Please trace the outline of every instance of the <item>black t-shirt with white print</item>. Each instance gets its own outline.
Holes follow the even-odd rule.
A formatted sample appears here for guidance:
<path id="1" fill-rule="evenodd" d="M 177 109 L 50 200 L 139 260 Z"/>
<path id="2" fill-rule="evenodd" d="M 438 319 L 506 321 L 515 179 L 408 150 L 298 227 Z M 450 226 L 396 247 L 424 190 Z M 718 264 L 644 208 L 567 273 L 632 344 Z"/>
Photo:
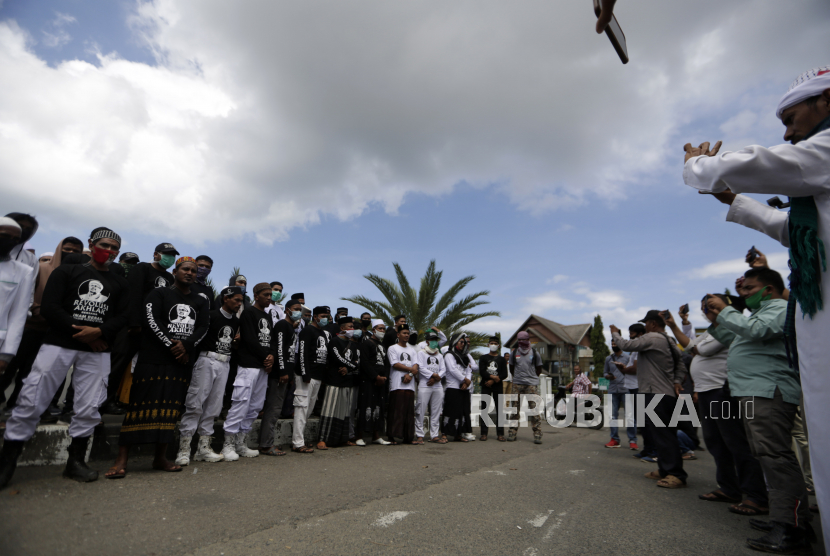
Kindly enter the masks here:
<path id="1" fill-rule="evenodd" d="M 330 343 L 330 347 L 328 357 L 328 370 L 325 381 L 327 385 L 335 387 L 348 387 L 357 385 L 357 378 L 359 371 L 360 349 L 360 344 L 337 336 L 333 336 Z M 339 369 L 344 366 L 347 370 L 346 375 L 340 374 Z"/>
<path id="2" fill-rule="evenodd" d="M 262 368 L 266 357 L 273 354 L 271 337 L 273 325 L 270 315 L 255 306 L 244 309 L 240 317 L 240 333 L 241 337 L 238 351 L 239 357 L 239 366 L 247 368 Z"/>
<path id="3" fill-rule="evenodd" d="M 126 279 L 109 271 L 100 272 L 87 263 L 83 264 L 62 265 L 53 270 L 44 289 L 41 305 L 41 314 L 50 325 L 43 343 L 81 351 L 92 351 L 88 344 L 76 340 L 72 336 L 79 332 L 73 325 L 101 328 L 103 340 L 110 346 L 106 351 L 110 351 L 117 332 L 127 324 L 128 300 L 129 291 Z"/>
<path id="4" fill-rule="evenodd" d="M 198 348 L 200 352 L 204 351 L 216 353 L 222 355 L 230 355 L 232 342 L 238 331 L 240 326 L 239 318 L 234 314 L 223 313 L 223 309 L 219 309 L 210 312 L 210 323 L 208 331 L 203 341 L 199 343 Z"/>
<path id="5" fill-rule="evenodd" d="M 208 302 L 193 292 L 186 295 L 174 286 L 155 289 L 148 294 L 144 303 L 144 321 L 142 327 L 142 342 L 138 357 L 139 362 L 169 365 L 178 364 L 170 350 L 174 340 L 180 340 L 190 355 L 189 363 L 193 364 L 196 344 L 203 340 L 208 330 L 210 318 Z"/>
<path id="6" fill-rule="evenodd" d="M 143 326 L 145 322 L 145 312 L 144 302 L 148 294 L 156 288 L 162 288 L 172 286 L 174 282 L 172 275 L 166 271 L 159 271 L 149 262 L 138 263 L 129 273 L 127 279 L 130 289 L 130 310 L 128 326 L 133 327 Z"/>
<path id="7" fill-rule="evenodd" d="M 285 319 L 281 319 L 273 326 L 272 339 L 275 355 L 274 369 L 280 376 L 300 374 L 296 367 L 296 354 L 294 349 L 296 337 L 296 328 Z"/>
<path id="8" fill-rule="evenodd" d="M 360 362 L 361 368 L 360 377 L 360 381 L 374 383 L 378 375 L 379 376 L 389 377 L 389 362 L 387 356 L 386 351 L 381 342 L 371 339 L 365 339 L 360 346 L 361 355 Z"/>

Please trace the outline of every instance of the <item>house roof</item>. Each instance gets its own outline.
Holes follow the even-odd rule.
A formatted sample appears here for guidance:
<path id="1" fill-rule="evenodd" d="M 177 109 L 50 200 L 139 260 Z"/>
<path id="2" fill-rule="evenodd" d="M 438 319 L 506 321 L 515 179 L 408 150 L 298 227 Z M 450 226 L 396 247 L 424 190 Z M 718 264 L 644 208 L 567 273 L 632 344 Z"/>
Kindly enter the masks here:
<path id="1" fill-rule="evenodd" d="M 592 325 L 590 324 L 563 325 L 556 322 L 539 316 L 535 314 L 531 314 L 503 345 L 512 348 L 516 341 L 516 337 L 519 332 L 526 329 L 530 320 L 534 319 L 546 328 L 552 333 L 566 342 L 575 345 L 587 334 Z M 550 341 L 544 338 L 539 334 L 534 332 L 532 328 L 528 332 L 550 345 Z"/>

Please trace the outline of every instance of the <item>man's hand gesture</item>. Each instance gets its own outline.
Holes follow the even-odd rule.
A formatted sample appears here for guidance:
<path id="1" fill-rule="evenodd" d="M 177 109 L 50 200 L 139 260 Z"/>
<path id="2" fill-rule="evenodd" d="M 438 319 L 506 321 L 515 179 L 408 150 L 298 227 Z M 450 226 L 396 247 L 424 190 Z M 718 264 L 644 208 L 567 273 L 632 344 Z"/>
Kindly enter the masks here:
<path id="1" fill-rule="evenodd" d="M 704 142 L 698 147 L 693 147 L 689 142 L 684 146 L 684 150 L 686 153 L 684 163 L 688 161 L 689 159 L 700 156 L 707 156 L 711 157 L 717 154 L 722 144 L 722 141 L 718 141 L 710 151 L 710 142 Z"/>

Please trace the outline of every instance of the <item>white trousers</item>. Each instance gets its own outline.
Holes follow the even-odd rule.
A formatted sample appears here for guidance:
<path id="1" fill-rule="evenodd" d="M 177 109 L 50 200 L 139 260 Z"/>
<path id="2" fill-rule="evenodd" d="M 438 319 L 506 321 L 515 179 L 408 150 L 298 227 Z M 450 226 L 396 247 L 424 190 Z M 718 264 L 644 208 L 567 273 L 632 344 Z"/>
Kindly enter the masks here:
<path id="1" fill-rule="evenodd" d="M 295 376 L 294 409 L 294 417 L 292 437 L 292 443 L 294 448 L 301 448 L 305 445 L 304 432 L 308 417 L 316 402 L 321 383 L 319 380 L 311 379 L 309 383 L 305 383 L 300 376 Z"/>
<path id="2" fill-rule="evenodd" d="M 424 437 L 424 429 L 423 425 L 427 407 L 430 407 L 430 436 L 434 439 L 439 437 L 440 418 L 442 413 L 444 398 L 444 390 L 440 387 L 428 387 L 424 386 L 418 390 L 416 407 L 415 432 L 416 437 Z"/>
<path id="3" fill-rule="evenodd" d="M 232 404 L 224 424 L 224 430 L 226 434 L 236 434 L 240 432 L 246 433 L 250 431 L 253 423 L 264 405 L 267 388 L 267 379 L 268 375 L 263 368 L 249 368 L 239 367 L 233 385 Z"/>
<path id="4" fill-rule="evenodd" d="M 16 441 L 26 441 L 32 437 L 42 414 L 48 406 L 57 390 L 63 385 L 69 368 L 74 365 L 72 381 L 75 390 L 74 399 L 74 412 L 69 429 L 70 436 L 74 438 L 83 438 L 91 435 L 95 426 L 100 423 L 99 406 L 106 396 L 106 389 L 110 371 L 110 352 L 96 353 L 69 349 L 47 344 L 43 344 L 40 349 L 29 374 L 25 380 L 12 415 L 7 422 L 4 439 Z"/>
<path id="5" fill-rule="evenodd" d="M 214 419 L 221 411 L 226 382 L 229 374 L 230 363 L 220 361 L 202 355 L 197 359 L 192 372 L 192 376 L 185 403 L 185 411 L 179 427 L 182 436 L 192 436 L 198 429 L 199 436 L 212 436 L 214 431 Z"/>

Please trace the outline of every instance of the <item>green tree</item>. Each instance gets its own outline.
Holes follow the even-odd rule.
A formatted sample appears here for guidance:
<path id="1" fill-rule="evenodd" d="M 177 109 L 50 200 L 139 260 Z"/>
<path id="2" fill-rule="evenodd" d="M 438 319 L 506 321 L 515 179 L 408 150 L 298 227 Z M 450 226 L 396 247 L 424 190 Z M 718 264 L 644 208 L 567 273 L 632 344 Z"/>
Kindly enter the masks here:
<path id="1" fill-rule="evenodd" d="M 605 360 L 610 354 L 610 350 L 606 342 L 601 316 L 597 314 L 594 320 L 593 328 L 590 337 L 590 346 L 593 352 L 594 373 L 597 377 L 602 376 Z"/>
<path id="2" fill-rule="evenodd" d="M 361 306 L 388 325 L 392 325 L 394 316 L 401 314 L 406 315 L 411 328 L 421 335 L 428 326 L 435 326 L 447 335 L 448 339 L 457 332 L 464 332 L 470 337 L 471 347 L 479 347 L 487 344 L 489 335 L 470 331 L 464 328 L 478 319 L 491 316 L 500 316 L 500 312 L 492 311 L 474 313 L 472 309 L 490 303 L 482 299 L 491 293 L 486 290 L 467 295 L 456 302 L 456 298 L 461 292 L 476 276 L 463 277 L 439 297 L 439 293 L 443 271 L 436 271 L 435 260 L 431 260 L 418 290 L 414 289 L 398 263 L 392 263 L 396 273 L 397 282 L 371 274 L 363 276 L 379 290 L 385 300 L 376 301 L 363 296 L 354 296 L 341 299 Z"/>

